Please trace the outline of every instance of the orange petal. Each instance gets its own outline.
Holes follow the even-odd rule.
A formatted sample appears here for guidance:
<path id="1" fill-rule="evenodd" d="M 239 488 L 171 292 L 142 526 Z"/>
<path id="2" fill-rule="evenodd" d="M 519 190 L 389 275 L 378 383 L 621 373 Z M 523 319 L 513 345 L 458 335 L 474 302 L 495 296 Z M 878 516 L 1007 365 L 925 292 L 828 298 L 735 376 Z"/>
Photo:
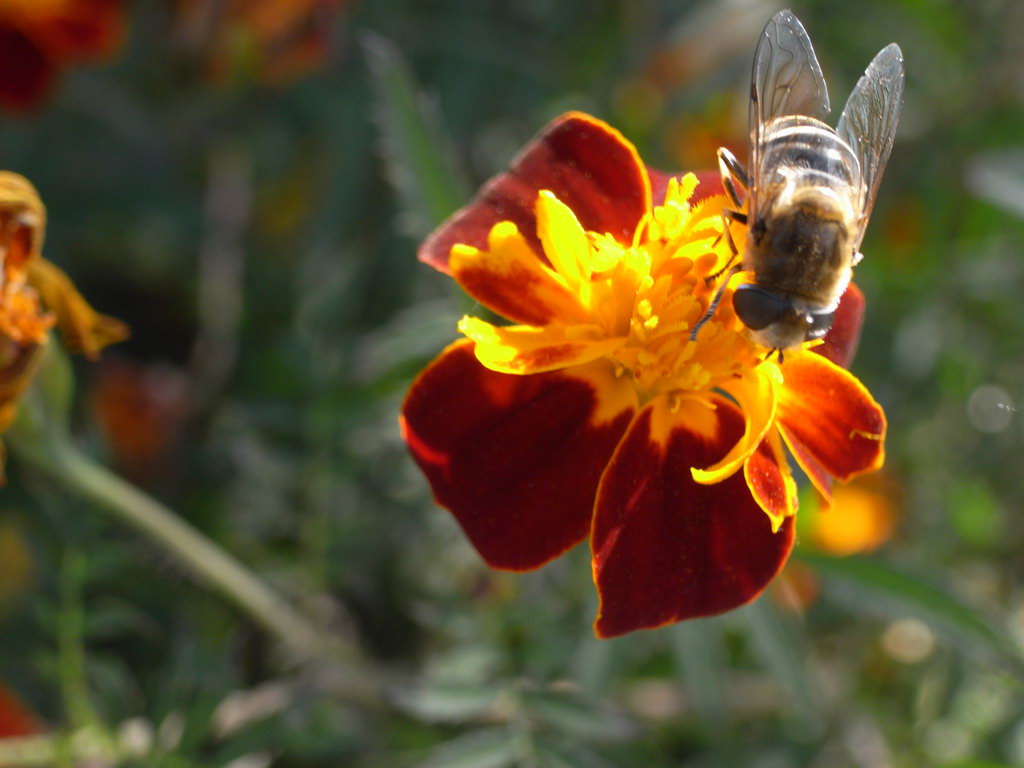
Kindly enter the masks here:
<path id="1" fill-rule="evenodd" d="M 832 477 L 811 454 L 807 447 L 802 444 L 797 438 L 786 430 L 782 424 L 777 424 L 778 431 L 800 468 L 808 477 L 818 496 L 820 511 L 829 511 L 832 506 Z"/>
<path id="2" fill-rule="evenodd" d="M 128 327 L 117 319 L 97 313 L 84 299 L 64 272 L 47 260 L 39 258 L 32 261 L 29 268 L 29 281 L 39 294 L 44 304 L 55 314 L 65 344 L 72 352 L 80 352 L 90 359 L 96 359 L 104 347 L 127 338 L 129 334 Z"/>
<path id="3" fill-rule="evenodd" d="M 616 130 L 602 121 L 580 112 L 570 112 L 554 120 L 513 161 L 509 170 L 491 179 L 468 205 L 455 213 L 424 241 L 418 252 L 419 259 L 444 272 L 449 272 L 449 258 L 453 245 L 464 244 L 483 250 L 491 228 L 500 221 L 513 221 L 539 258 L 544 259 L 537 231 L 535 206 L 540 190 L 549 190 L 572 210 L 585 230 L 611 234 L 622 242 L 630 242 L 637 224 L 651 206 L 651 192 L 647 173 L 633 145 Z"/>
<path id="4" fill-rule="evenodd" d="M 884 461 L 885 416 L 881 407 L 854 376 L 820 355 L 799 351 L 788 352 L 782 368 L 785 384 L 779 391 L 777 417 L 788 441 L 798 444 L 828 475 L 845 481 L 859 474 L 880 468 Z M 800 461 L 799 452 L 793 452 Z"/>
<path id="5" fill-rule="evenodd" d="M 567 322 L 582 322 L 587 316 L 575 294 L 567 288 L 565 282 L 540 260 L 512 222 L 503 222 L 494 227 L 488 236 L 487 251 L 464 245 L 458 245 L 453 248 L 449 265 L 453 276 L 463 289 L 482 304 L 502 316 L 517 323 L 540 326 L 557 319 Z"/>
<path id="6" fill-rule="evenodd" d="M 598 480 L 636 408 L 636 394 L 603 363 L 553 373 L 517 377 L 488 370 L 475 359 L 472 342 L 461 341 L 447 348 L 414 382 L 403 406 L 401 421 L 403 435 L 415 459 L 430 482 L 436 502 L 450 510 L 482 557 L 493 567 L 514 570 L 535 569 L 579 542 L 589 531 Z"/>
<path id="7" fill-rule="evenodd" d="M 777 530 L 787 518 L 795 514 L 797 507 L 797 490 L 777 430 L 771 430 L 744 465 L 744 477 L 755 500 L 770 519 L 773 531 Z"/>
<path id="8" fill-rule="evenodd" d="M 733 404 L 716 397 L 714 409 L 694 399 L 683 399 L 674 413 L 665 396 L 654 400 L 638 415 L 618 446 L 599 487 L 592 534 L 593 568 L 601 603 L 594 629 L 601 638 L 686 619 L 722 613 L 755 599 L 782 567 L 792 549 L 794 530 L 791 517 L 786 519 L 775 534 L 769 520 L 753 497 L 743 477 L 737 474 L 713 486 L 698 485 L 688 469 L 714 464 L 736 443 L 744 429 L 745 418 Z"/>

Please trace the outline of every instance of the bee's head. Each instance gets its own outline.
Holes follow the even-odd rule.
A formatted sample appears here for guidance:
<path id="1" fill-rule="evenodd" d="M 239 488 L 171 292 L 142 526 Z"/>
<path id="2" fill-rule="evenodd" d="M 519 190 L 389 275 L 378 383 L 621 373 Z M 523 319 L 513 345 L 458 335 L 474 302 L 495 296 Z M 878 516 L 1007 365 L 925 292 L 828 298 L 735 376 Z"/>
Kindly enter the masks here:
<path id="1" fill-rule="evenodd" d="M 797 346 L 804 342 L 823 337 L 831 327 L 835 308 L 813 309 L 803 306 L 788 296 L 770 292 L 754 284 L 742 284 L 733 293 L 733 306 L 737 315 L 748 329 L 753 340 L 766 347 L 782 350 Z"/>

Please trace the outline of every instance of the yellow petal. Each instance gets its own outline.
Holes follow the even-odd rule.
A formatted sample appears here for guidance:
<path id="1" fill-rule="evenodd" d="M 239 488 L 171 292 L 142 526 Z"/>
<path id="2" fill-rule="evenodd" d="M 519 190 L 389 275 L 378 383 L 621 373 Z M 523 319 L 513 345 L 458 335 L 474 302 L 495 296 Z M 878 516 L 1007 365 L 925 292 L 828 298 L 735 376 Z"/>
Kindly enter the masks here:
<path id="1" fill-rule="evenodd" d="M 590 274 L 589 266 L 591 246 L 584 230 L 572 210 L 558 199 L 549 191 L 543 190 L 539 193 L 536 209 L 538 234 L 546 255 L 555 269 L 568 283 L 571 287 L 576 287 L 584 280 L 589 280 Z"/>
<path id="2" fill-rule="evenodd" d="M 465 317 L 459 323 L 459 331 L 475 342 L 475 354 L 481 364 L 494 371 L 513 374 L 529 374 L 561 369 L 593 361 L 607 354 L 623 344 L 625 339 L 582 338 L 577 335 L 568 338 L 565 327 L 495 326 L 477 318 Z"/>
<path id="3" fill-rule="evenodd" d="M 756 369 L 745 371 L 735 384 L 726 385 L 721 388 L 738 403 L 745 417 L 744 434 L 724 458 L 712 466 L 705 469 L 691 468 L 694 481 L 703 484 L 714 484 L 726 479 L 740 469 L 759 445 L 773 424 L 776 406 L 775 383 L 772 376 L 765 373 L 763 365 Z"/>
<path id="4" fill-rule="evenodd" d="M 81 353 L 90 359 L 96 359 L 101 349 L 108 345 L 126 339 L 129 334 L 128 327 L 117 319 L 97 313 L 84 299 L 64 272 L 47 260 L 38 257 L 30 263 L 28 281 L 39 294 L 45 306 L 56 315 L 65 345 L 72 351 Z"/>

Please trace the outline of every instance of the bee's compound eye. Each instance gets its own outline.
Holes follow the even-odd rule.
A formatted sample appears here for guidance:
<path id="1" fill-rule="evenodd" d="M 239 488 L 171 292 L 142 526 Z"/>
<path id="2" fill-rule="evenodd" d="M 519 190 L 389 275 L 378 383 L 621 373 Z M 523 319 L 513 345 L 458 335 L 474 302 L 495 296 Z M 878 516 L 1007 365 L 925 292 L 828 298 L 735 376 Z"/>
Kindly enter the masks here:
<path id="1" fill-rule="evenodd" d="M 733 304 L 736 314 L 745 325 L 752 330 L 761 330 L 783 319 L 790 310 L 791 306 L 788 301 L 753 284 L 745 284 L 738 287 L 733 295 Z"/>
<path id="2" fill-rule="evenodd" d="M 808 315 L 809 325 L 805 337 L 808 341 L 822 338 L 831 328 L 834 317 L 834 311 L 820 313 L 812 313 Z"/>

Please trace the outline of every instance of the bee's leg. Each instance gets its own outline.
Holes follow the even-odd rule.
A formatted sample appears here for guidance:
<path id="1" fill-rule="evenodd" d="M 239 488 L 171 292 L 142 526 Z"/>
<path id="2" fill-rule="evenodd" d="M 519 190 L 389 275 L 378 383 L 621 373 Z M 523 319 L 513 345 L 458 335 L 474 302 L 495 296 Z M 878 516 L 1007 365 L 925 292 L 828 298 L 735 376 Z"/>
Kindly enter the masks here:
<path id="1" fill-rule="evenodd" d="M 732 237 L 729 225 L 729 219 L 743 224 L 747 224 L 747 217 L 745 213 L 729 209 L 724 209 L 721 214 L 723 226 L 723 235 L 733 255 L 731 261 L 737 256 L 739 252 Z M 715 244 L 719 241 L 716 239 Z"/>
<path id="2" fill-rule="evenodd" d="M 784 351 L 780 348 L 773 348 L 766 354 L 763 360 L 765 362 L 770 361 L 773 355 L 777 355 L 779 365 L 783 364 L 784 360 Z"/>
<path id="3" fill-rule="evenodd" d="M 694 326 L 690 334 L 690 340 L 695 341 L 698 333 L 703 326 L 710 320 L 717 308 L 721 300 L 730 278 L 741 269 L 738 264 L 728 268 L 729 273 L 727 277 L 721 282 L 706 312 Z"/>
<path id="4" fill-rule="evenodd" d="M 723 230 L 722 234 L 714 241 L 713 246 L 717 245 L 720 239 L 724 236 L 729 247 L 732 255 L 723 267 L 719 270 L 709 275 L 705 279 L 705 283 L 708 285 L 718 279 L 723 273 L 732 268 L 739 254 L 739 252 L 732 237 L 729 222 L 729 218 L 742 224 L 747 224 L 747 217 L 744 213 L 725 208 L 721 213 Z"/>
<path id="5" fill-rule="evenodd" d="M 723 146 L 717 150 L 717 157 L 723 186 L 731 200 L 738 208 L 742 208 L 743 204 L 739 198 L 734 181 L 738 182 L 745 192 L 749 187 L 747 172 L 733 154 Z"/>

